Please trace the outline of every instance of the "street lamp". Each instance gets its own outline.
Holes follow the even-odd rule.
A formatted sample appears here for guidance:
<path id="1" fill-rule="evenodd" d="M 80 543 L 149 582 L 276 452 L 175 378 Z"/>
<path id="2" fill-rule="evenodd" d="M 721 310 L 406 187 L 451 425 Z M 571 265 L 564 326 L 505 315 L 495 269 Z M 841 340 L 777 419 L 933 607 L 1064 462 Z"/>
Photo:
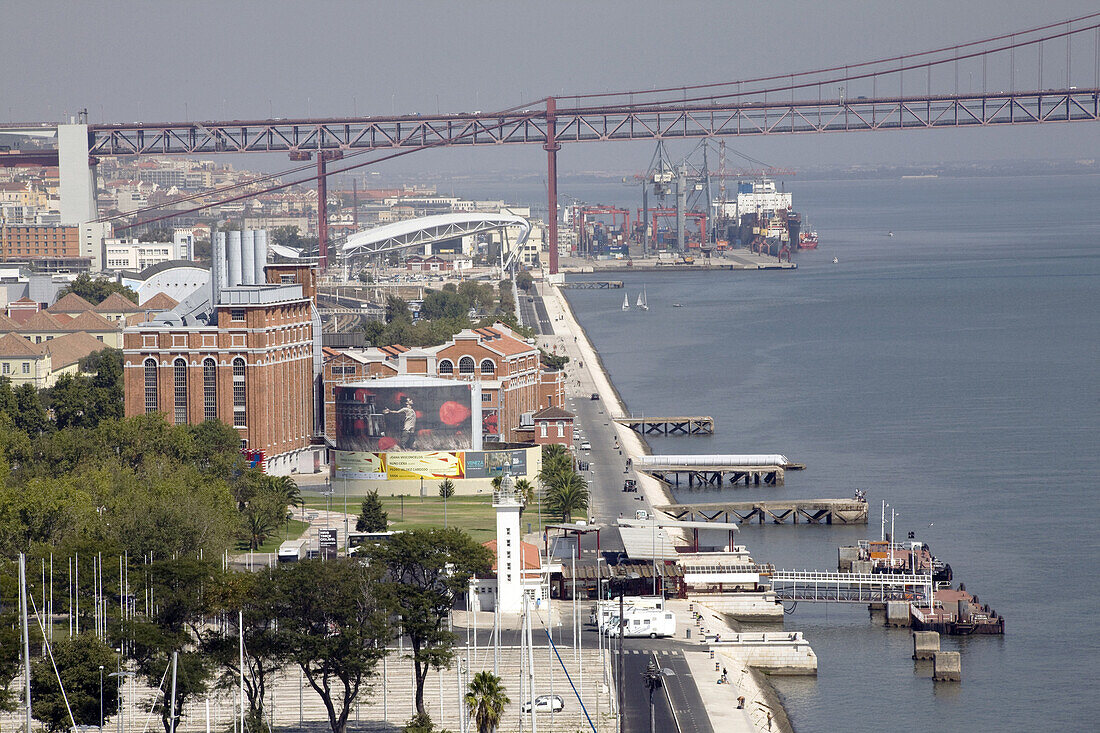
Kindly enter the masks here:
<path id="1" fill-rule="evenodd" d="M 619 733 L 624 733 L 624 686 L 623 682 L 624 666 L 623 647 L 625 627 L 625 620 L 624 616 L 625 608 L 624 598 L 628 581 L 637 579 L 641 576 L 636 572 L 631 572 L 616 578 L 609 578 L 609 595 L 618 595 L 619 601 L 618 636 L 617 661 L 617 673 L 616 677 L 619 723 Z"/>
<path id="2" fill-rule="evenodd" d="M 655 733 L 655 721 L 654 692 L 663 687 L 663 683 L 662 676 L 669 676 L 675 673 L 671 670 L 666 668 L 658 668 L 655 659 L 651 659 L 646 669 L 642 674 L 646 686 L 649 692 L 649 711 L 650 733 Z"/>

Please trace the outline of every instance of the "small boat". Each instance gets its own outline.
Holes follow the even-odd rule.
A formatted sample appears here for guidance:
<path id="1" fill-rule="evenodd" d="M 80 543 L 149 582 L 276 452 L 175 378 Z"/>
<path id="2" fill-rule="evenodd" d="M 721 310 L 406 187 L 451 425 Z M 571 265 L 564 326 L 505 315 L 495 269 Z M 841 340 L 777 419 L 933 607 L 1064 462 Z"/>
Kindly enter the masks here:
<path id="1" fill-rule="evenodd" d="M 643 285 L 643 291 L 639 295 L 635 305 L 639 308 L 643 310 L 648 310 L 648 306 L 646 300 L 646 295 L 645 288 Z"/>
<path id="2" fill-rule="evenodd" d="M 895 236 L 893 232 L 891 231 L 889 231 L 888 234 L 889 237 L 893 237 Z"/>
<path id="3" fill-rule="evenodd" d="M 683 307 L 680 303 L 672 303 L 673 307 L 678 308 Z"/>
<path id="4" fill-rule="evenodd" d="M 839 261 L 837 257 L 834 257 L 833 260 L 833 264 L 838 264 Z"/>
<path id="5" fill-rule="evenodd" d="M 630 307 L 628 295 L 624 292 L 624 300 L 622 304 L 622 310 L 625 311 L 629 310 Z"/>

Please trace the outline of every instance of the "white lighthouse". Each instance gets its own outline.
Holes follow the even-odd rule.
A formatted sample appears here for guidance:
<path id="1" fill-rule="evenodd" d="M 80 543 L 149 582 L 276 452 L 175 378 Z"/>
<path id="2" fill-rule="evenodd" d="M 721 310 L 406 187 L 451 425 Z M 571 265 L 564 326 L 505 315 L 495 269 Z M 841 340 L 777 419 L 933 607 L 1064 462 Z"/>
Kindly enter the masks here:
<path id="1" fill-rule="evenodd" d="M 497 558 L 497 602 L 501 613 L 518 613 L 522 611 L 523 575 L 523 553 L 520 531 L 520 516 L 523 505 L 522 499 L 516 496 L 514 479 L 509 475 L 505 475 L 498 490 L 493 493 L 493 506 L 496 511 L 497 540 L 496 544 Z"/>

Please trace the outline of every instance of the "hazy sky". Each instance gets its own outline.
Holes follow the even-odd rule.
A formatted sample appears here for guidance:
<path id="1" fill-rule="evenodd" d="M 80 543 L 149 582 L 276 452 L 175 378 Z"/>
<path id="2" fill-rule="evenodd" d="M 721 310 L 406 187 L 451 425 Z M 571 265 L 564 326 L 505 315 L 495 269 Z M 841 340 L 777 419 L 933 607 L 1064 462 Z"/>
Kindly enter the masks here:
<path id="1" fill-rule="evenodd" d="M 93 121 L 152 121 L 493 110 L 561 93 L 647 88 L 736 79 L 854 62 L 968 41 L 1096 11 L 1095 0 L 928 1 L 732 2 L 605 2 L 403 1 L 341 2 L 317 0 L 245 2 L 63 2 L 4 0 L 0 10 L 5 39 L 0 46 L 0 121 L 58 120 L 86 106 Z M 728 144 L 775 165 L 796 165 L 1094 156 L 1100 131 L 1094 122 L 1004 129 L 732 138 Z M 430 152 L 408 157 L 400 166 L 406 169 L 543 169 L 545 153 L 535 147 Z M 635 169 L 648 163 L 652 143 L 567 145 L 559 157 L 562 172 L 598 169 Z M 1094 87 L 1095 33 L 1075 41 L 1072 84 Z M 1065 43 L 1047 50 L 1045 88 L 1065 83 Z M 1020 55 L 1016 67 L 1031 71 L 1037 65 Z"/>

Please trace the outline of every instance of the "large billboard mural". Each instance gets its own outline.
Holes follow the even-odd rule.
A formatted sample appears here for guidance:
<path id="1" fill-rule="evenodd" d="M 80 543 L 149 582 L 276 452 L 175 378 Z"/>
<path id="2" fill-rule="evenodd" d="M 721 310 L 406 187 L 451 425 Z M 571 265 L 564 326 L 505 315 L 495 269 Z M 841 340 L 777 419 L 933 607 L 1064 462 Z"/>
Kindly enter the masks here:
<path id="1" fill-rule="evenodd" d="M 495 451 L 373 452 L 335 450 L 335 478 L 357 480 L 441 479 L 445 478 L 460 479 L 490 478 L 508 473 L 514 476 L 525 476 L 527 472 L 527 448 Z"/>
<path id="2" fill-rule="evenodd" d="M 480 399 L 471 383 L 446 380 L 445 384 L 429 384 L 409 386 L 387 385 L 384 379 L 376 383 L 340 386 L 335 388 L 336 445 L 339 450 L 388 453 L 456 451 L 480 447 L 483 426 L 480 411 Z"/>

